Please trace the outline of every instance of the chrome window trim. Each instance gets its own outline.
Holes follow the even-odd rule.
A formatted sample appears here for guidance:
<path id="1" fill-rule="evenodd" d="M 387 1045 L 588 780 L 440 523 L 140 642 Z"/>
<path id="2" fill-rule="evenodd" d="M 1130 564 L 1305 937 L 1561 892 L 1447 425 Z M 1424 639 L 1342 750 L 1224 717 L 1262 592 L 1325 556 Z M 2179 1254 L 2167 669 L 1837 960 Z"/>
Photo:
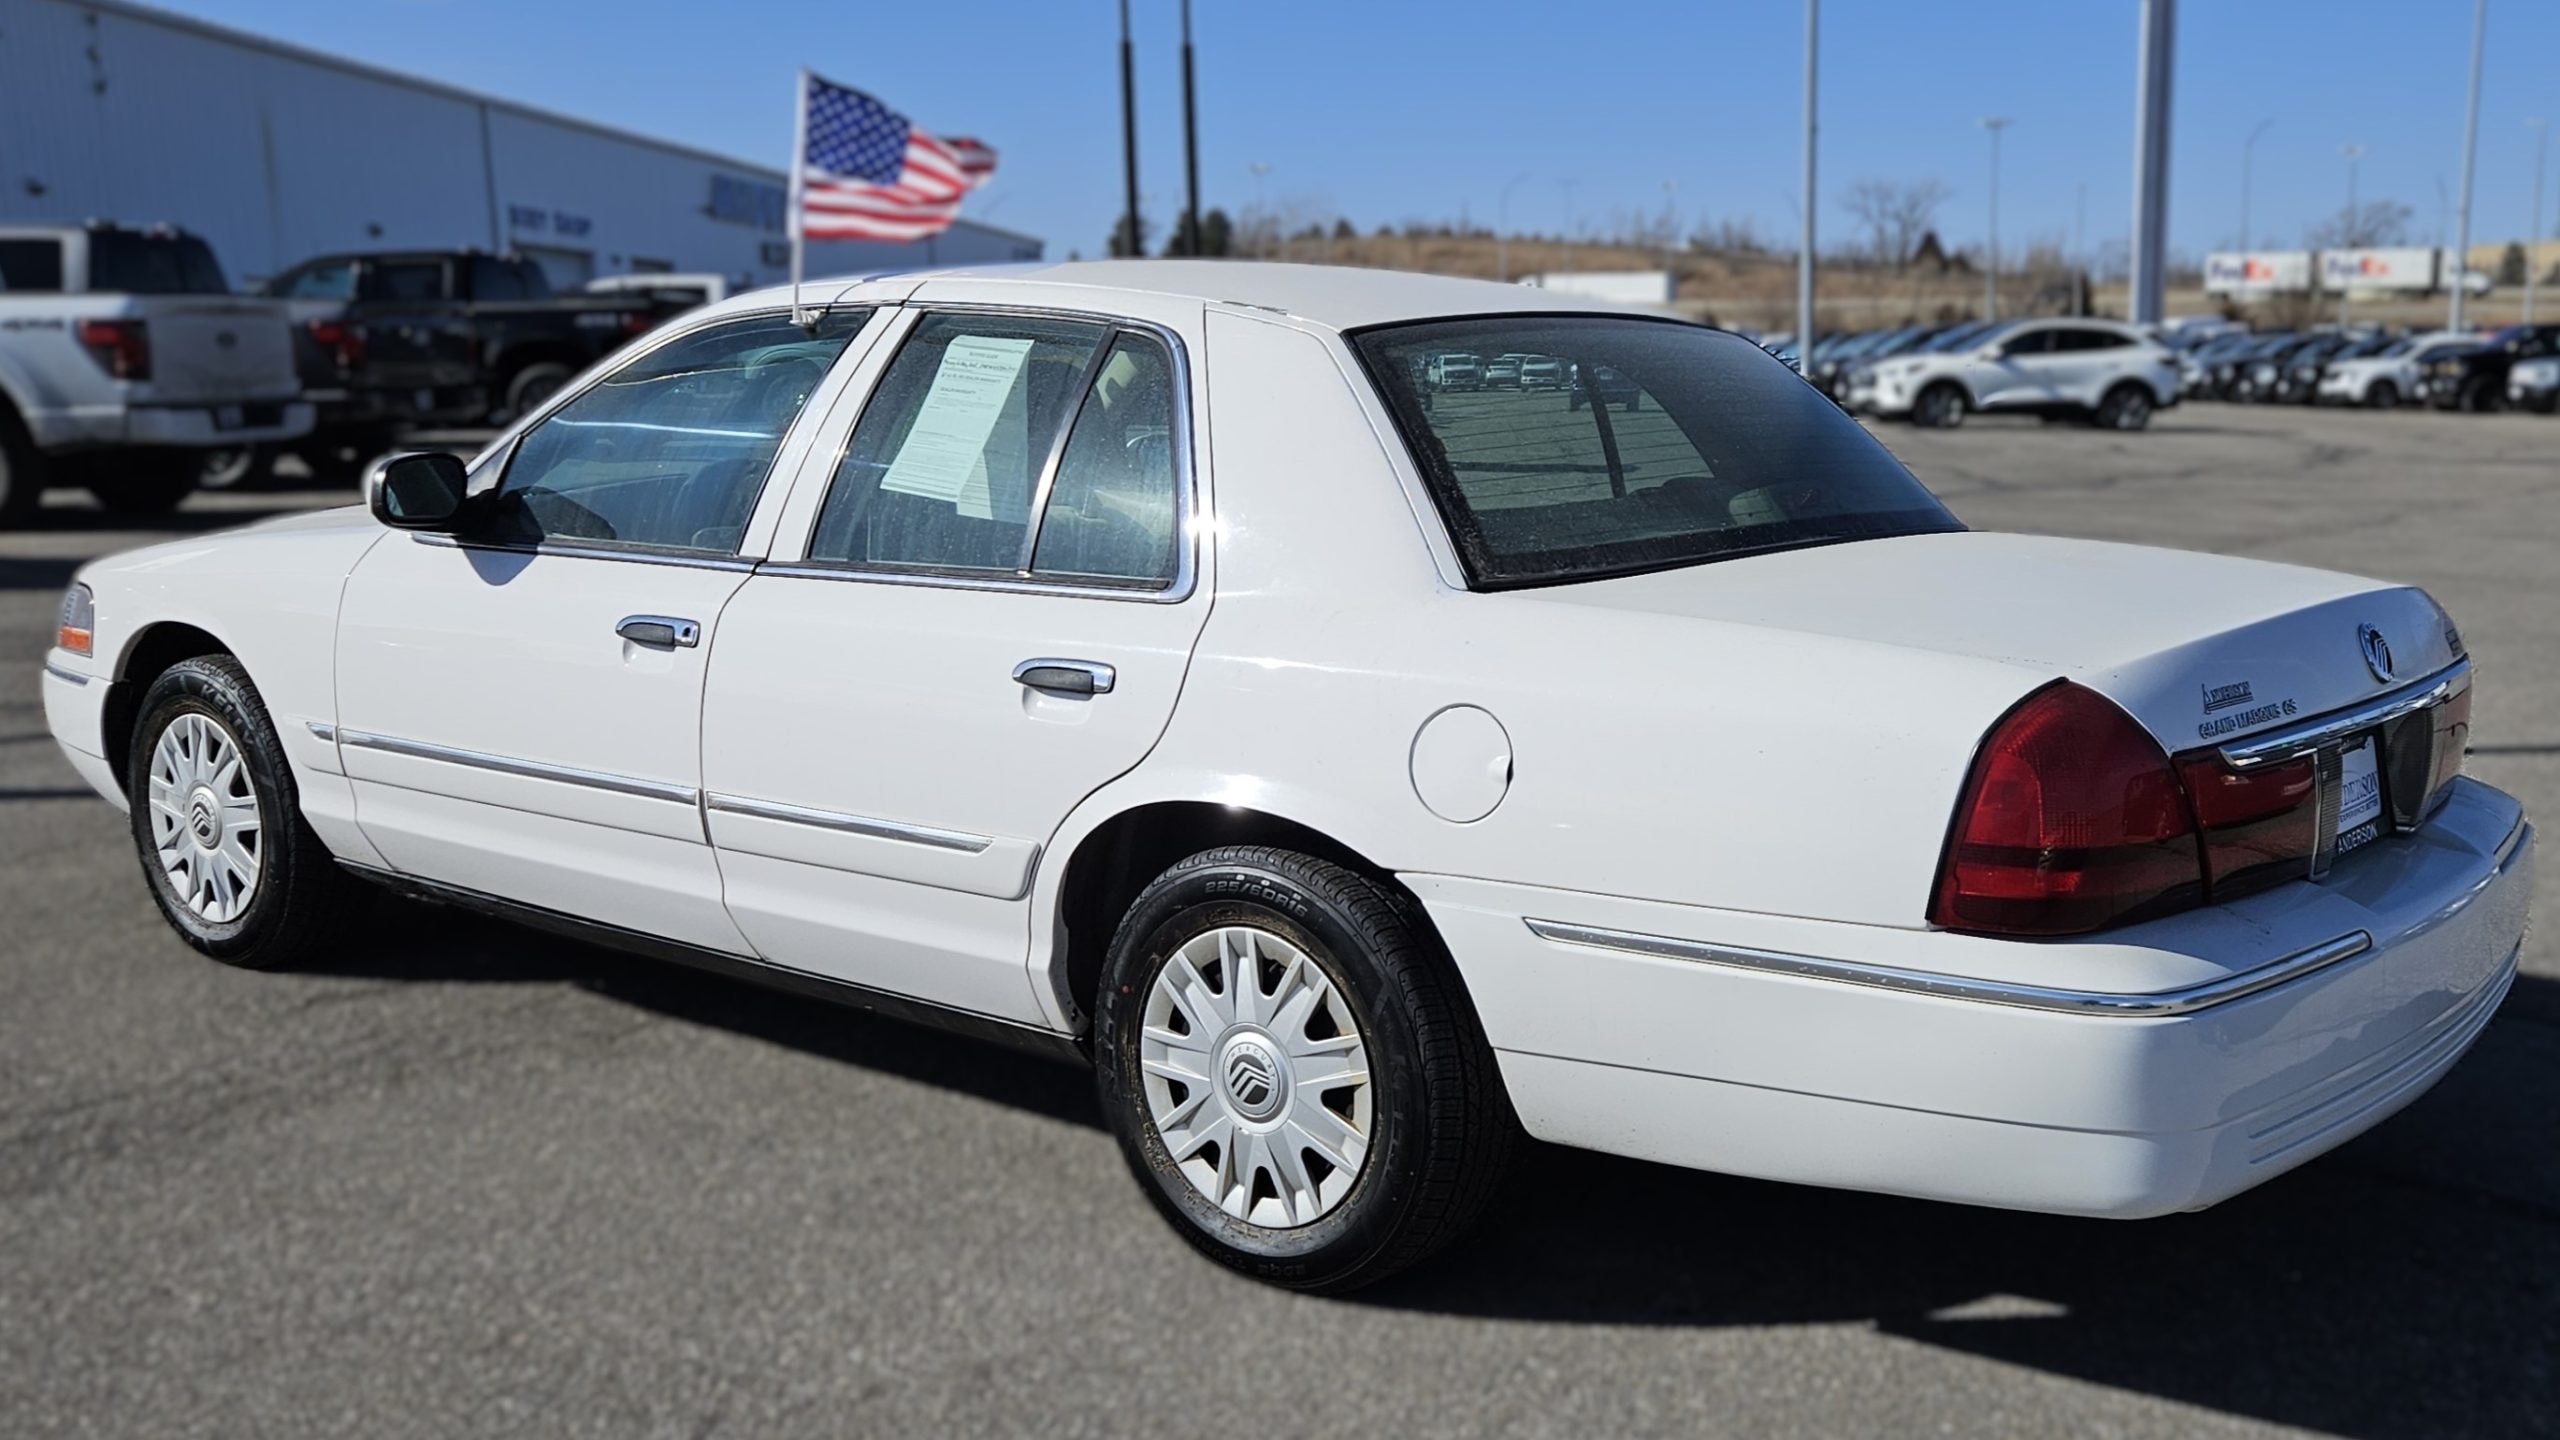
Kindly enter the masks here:
<path id="1" fill-rule="evenodd" d="M 739 556 L 693 555 L 683 553 L 560 544 L 518 545 L 487 543 L 434 532 L 411 532 L 415 543 L 497 554 L 616 561 L 628 563 L 737 572 L 753 571 L 759 566 L 756 560 Z"/>
<path id="2" fill-rule="evenodd" d="M 43 667 L 46 674 L 76 686 L 86 686 L 93 677 L 74 671 L 48 660 Z"/>
<path id="3" fill-rule="evenodd" d="M 1199 566 L 1201 500 L 1194 438 L 1196 391 L 1187 347 L 1179 332 L 1159 322 L 1123 314 L 1066 308 L 955 301 L 908 302 L 892 308 L 917 318 L 894 337 L 896 345 L 873 378 L 872 390 L 857 397 L 853 415 L 819 477 L 822 482 L 795 560 L 766 560 L 756 573 L 786 578 L 828 579 L 1172 604 L 1190 599 L 1196 589 Z M 808 554 L 862 417 L 919 325 L 932 316 L 943 313 L 1092 324 L 1106 331 L 1086 383 L 1086 391 L 1120 331 L 1155 340 L 1168 351 L 1176 394 L 1171 431 L 1175 469 L 1176 576 L 1164 587 L 1096 580 L 1044 579 L 1023 572 L 974 572 L 911 570 L 809 558 Z M 1035 500 L 1045 510 L 1049 482 L 1084 402 L 1081 397 L 1054 442 Z M 1033 514 L 1029 530 L 1034 545 L 1044 513 Z"/>
<path id="4" fill-rule="evenodd" d="M 2221 979 L 2171 991 L 2143 993 L 2084 991 L 1960 977 L 1857 962 L 1731 946 L 1529 918 L 1523 922 L 1538 937 L 1555 943 L 1950 999 L 2067 1014 L 2103 1017 L 2156 1018 L 2186 1015 L 2238 1000 L 2365 954 L 2374 947 L 2370 933 L 2359 930 Z"/>
<path id="5" fill-rule="evenodd" d="M 518 777 L 549 781 L 693 807 L 699 802 L 695 787 L 532 761 L 352 730 L 342 730 L 337 737 L 344 746 L 424 759 Z"/>
<path id="6" fill-rule="evenodd" d="M 2298 758 L 2359 733 L 2430 707 L 2470 687 L 2473 667 L 2466 657 L 2407 688 L 2368 703 L 2308 720 L 2280 730 L 2227 743 L 2218 748 L 2221 761 L 2236 770 Z"/>
<path id="7" fill-rule="evenodd" d="M 710 793 L 703 798 L 706 810 L 903 842 L 968 854 L 984 853 L 993 843 L 993 837 L 978 835 L 739 796 Z"/>

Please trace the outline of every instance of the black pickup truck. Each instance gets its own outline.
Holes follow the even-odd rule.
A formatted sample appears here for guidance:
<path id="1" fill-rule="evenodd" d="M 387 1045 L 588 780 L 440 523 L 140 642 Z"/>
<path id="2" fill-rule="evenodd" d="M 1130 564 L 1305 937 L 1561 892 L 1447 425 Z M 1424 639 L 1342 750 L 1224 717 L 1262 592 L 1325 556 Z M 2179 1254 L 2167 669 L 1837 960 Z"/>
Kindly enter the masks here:
<path id="1" fill-rule="evenodd" d="M 2508 375 L 2518 361 L 2560 354 L 2560 324 L 2518 325 L 2509 326 L 2487 337 L 2481 347 L 2434 361 L 2421 377 L 2426 398 L 2435 408 L 2475 412 L 2499 410 L 2506 406 Z"/>
<path id="2" fill-rule="evenodd" d="M 402 429 L 502 422 L 533 407 L 595 360 L 649 329 L 681 306 L 653 294 L 555 295 L 538 263 L 523 258 L 458 249 L 327 255 L 305 261 L 268 281 L 263 293 L 287 302 L 305 397 L 317 405 L 317 427 L 296 449 L 316 473 L 336 475 L 389 447 Z"/>

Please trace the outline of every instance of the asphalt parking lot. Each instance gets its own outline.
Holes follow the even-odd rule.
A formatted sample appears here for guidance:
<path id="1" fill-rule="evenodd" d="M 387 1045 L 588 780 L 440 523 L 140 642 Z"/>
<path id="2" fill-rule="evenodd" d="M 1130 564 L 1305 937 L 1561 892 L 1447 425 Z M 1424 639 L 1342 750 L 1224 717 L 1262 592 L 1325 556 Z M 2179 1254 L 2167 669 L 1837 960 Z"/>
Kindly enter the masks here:
<path id="1" fill-rule="evenodd" d="M 2208 1213 L 2133 1224 L 2055 1220 L 1742 1181 L 1556 1151 L 1533 1153 L 1489 1226 L 1427 1268 L 1348 1300 L 1289 1297 L 1213 1271 L 1159 1224 L 1100 1126 L 1082 1072 L 652 963 L 386 901 L 363 936 L 316 974 L 248 975 L 203 962 L 166 931 L 143 891 L 119 816 L 81 789 L 43 731 L 36 674 L 59 589 L 79 560 L 159 535 L 68 508 L 1 544 L 0 722 L 0 1433 L 58 1435 L 1483 1434 L 2232 1434 L 2287 1427 L 2360 1436 L 2560 1434 L 2560 948 L 2546 914 L 2513 997 L 2467 1062 L 2412 1110 L 2325 1160 Z M 2136 436 L 2014 422 L 1878 433 L 1971 524 L 2221 550 L 2417 582 L 2451 608 L 2480 667 L 2472 772 L 2560 816 L 2560 421 L 2192 406 Z M 192 501 L 178 528 L 205 529 L 321 497 L 238 494 Z"/>

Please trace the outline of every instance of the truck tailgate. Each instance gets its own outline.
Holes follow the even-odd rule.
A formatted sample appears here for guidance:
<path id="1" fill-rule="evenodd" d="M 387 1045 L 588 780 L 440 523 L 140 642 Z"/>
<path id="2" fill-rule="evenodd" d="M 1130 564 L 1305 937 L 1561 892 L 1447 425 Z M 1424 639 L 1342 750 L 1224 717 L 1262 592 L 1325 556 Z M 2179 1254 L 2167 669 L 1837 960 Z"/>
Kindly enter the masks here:
<path id="1" fill-rule="evenodd" d="M 137 402 L 150 404 L 215 403 L 289 398 L 300 390 L 283 307 L 266 300 L 209 296 L 145 297 L 140 304 L 151 352 L 151 380 L 134 395 Z"/>

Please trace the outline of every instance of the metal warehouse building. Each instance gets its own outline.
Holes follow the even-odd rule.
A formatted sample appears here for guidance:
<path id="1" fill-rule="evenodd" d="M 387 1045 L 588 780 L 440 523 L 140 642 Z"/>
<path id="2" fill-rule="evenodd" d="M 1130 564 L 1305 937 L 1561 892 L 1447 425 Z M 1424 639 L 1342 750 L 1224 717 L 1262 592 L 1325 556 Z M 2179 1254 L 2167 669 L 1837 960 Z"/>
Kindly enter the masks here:
<path id="1" fill-rule="evenodd" d="M 317 253 L 386 249 L 475 247 L 536 258 L 561 289 L 599 275 L 658 270 L 715 272 L 752 284 L 787 280 L 786 177 L 779 171 L 323 55 L 117 0 L 0 0 L 0 221 L 169 222 L 205 236 L 243 289 Z M 932 242 L 812 244 L 810 275 L 920 264 L 1041 259 L 1040 240 L 963 221 Z"/>

